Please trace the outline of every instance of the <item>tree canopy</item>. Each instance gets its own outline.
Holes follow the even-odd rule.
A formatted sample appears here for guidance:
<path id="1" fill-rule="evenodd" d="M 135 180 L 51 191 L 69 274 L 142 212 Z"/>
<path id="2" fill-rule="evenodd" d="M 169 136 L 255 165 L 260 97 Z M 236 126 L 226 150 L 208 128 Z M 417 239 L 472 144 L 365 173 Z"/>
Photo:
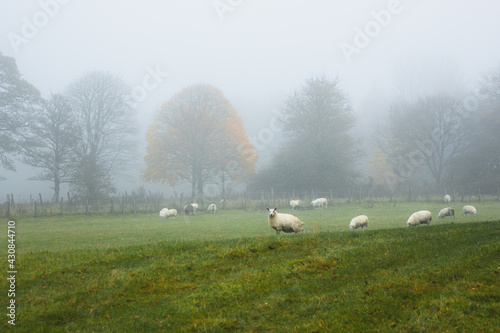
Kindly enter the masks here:
<path id="1" fill-rule="evenodd" d="M 14 59 L 10 57 L 4 56 L 0 52 L 0 166 L 8 170 L 15 170 L 14 161 L 12 156 L 17 150 L 21 131 L 27 129 L 30 124 L 30 116 L 40 105 L 40 94 L 38 90 L 21 77 Z"/>
<path id="2" fill-rule="evenodd" d="M 285 142 L 273 154 L 273 159 L 270 165 L 264 169 L 254 178 L 250 187 L 256 189 L 272 187 L 285 190 L 302 189 L 327 190 L 340 187 L 344 188 L 357 174 L 355 163 L 360 152 L 358 142 L 350 133 L 355 124 L 355 120 L 351 113 L 350 103 L 346 93 L 339 86 L 339 79 L 329 80 L 324 77 L 307 80 L 304 86 L 286 99 L 282 113 L 283 117 Z"/>
<path id="3" fill-rule="evenodd" d="M 155 115 L 153 124 L 149 127 L 146 138 L 148 144 L 145 158 L 146 166 L 142 173 L 143 180 L 159 183 L 167 183 L 172 186 L 185 182 L 190 183 L 192 187 L 192 196 L 203 194 L 203 185 L 210 183 L 220 183 L 224 193 L 224 183 L 230 180 L 241 182 L 248 178 L 254 171 L 257 155 L 247 139 L 241 118 L 220 90 L 212 86 L 204 84 L 197 84 L 184 89 L 162 105 Z"/>

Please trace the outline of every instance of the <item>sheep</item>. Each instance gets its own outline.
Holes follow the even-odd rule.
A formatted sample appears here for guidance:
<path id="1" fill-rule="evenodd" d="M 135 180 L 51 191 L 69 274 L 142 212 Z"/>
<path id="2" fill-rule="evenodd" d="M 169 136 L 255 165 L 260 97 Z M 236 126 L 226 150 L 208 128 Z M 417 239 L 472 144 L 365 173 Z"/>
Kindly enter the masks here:
<path id="1" fill-rule="evenodd" d="M 194 215 L 194 208 L 192 204 L 189 204 L 185 206 L 184 209 L 185 214 L 187 215 L 191 214 Z"/>
<path id="2" fill-rule="evenodd" d="M 198 204 L 194 203 L 190 204 L 193 206 L 193 214 L 197 212 L 196 211 L 198 210 Z"/>
<path id="3" fill-rule="evenodd" d="M 168 217 L 172 217 L 176 218 L 177 214 L 177 210 L 175 209 L 169 209 L 168 212 Z"/>
<path id="4" fill-rule="evenodd" d="M 168 208 L 164 208 L 160 210 L 159 215 L 160 218 L 164 219 L 168 218 Z"/>
<path id="5" fill-rule="evenodd" d="M 318 198 L 318 199 L 311 201 L 311 206 L 312 204 L 313 208 L 319 208 L 324 207 L 322 206 L 326 204 L 325 203 L 326 199 L 324 198 Z"/>
<path id="6" fill-rule="evenodd" d="M 328 202 L 326 198 L 319 198 L 315 200 L 319 200 L 322 204 L 323 205 L 326 207 L 328 206 Z"/>
<path id="7" fill-rule="evenodd" d="M 295 210 L 296 207 L 300 205 L 301 201 L 302 200 L 291 200 L 289 204 L 292 209 Z"/>
<path id="8" fill-rule="evenodd" d="M 365 215 L 361 215 L 354 217 L 351 221 L 349 227 L 350 230 L 356 229 L 360 227 L 363 229 L 363 227 L 368 227 L 368 217 Z"/>
<path id="9" fill-rule="evenodd" d="M 277 208 L 272 209 L 268 208 L 267 209 L 269 213 L 268 218 L 269 225 L 271 228 L 276 230 L 276 234 L 279 235 L 281 231 L 288 233 L 294 232 L 296 234 L 300 232 L 306 233 L 303 227 L 304 223 L 299 220 L 299 218 L 289 214 L 278 214 Z"/>
<path id="10" fill-rule="evenodd" d="M 447 203 L 451 202 L 451 198 L 447 193 L 444 197 L 444 202 Z"/>
<path id="11" fill-rule="evenodd" d="M 407 227 L 416 226 L 420 224 L 425 224 L 429 225 L 432 219 L 432 213 L 429 211 L 425 210 L 421 210 L 414 213 L 410 216 L 407 222 Z"/>
<path id="12" fill-rule="evenodd" d="M 465 205 L 464 207 L 463 205 L 463 212 L 466 217 L 468 214 L 472 214 L 472 215 L 476 216 L 477 212 L 476 208 L 473 206 L 469 205 Z"/>
<path id="13" fill-rule="evenodd" d="M 446 207 L 448 208 L 443 208 L 439 213 L 437 218 L 440 219 L 448 216 L 451 217 L 455 218 L 454 213 L 454 209 L 450 207 Z"/>
<path id="14" fill-rule="evenodd" d="M 215 204 L 216 203 L 213 203 L 209 205 L 207 209 L 207 212 L 211 212 L 212 211 L 214 215 L 216 213 L 217 207 Z"/>

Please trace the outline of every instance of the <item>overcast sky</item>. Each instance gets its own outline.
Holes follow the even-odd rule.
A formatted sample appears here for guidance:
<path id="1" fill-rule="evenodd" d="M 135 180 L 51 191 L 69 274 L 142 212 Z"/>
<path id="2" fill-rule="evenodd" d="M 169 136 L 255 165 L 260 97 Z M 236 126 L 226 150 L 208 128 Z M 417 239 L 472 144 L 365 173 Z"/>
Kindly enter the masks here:
<path id="1" fill-rule="evenodd" d="M 194 83 L 208 83 L 220 89 L 235 107 L 244 121 L 247 134 L 259 144 L 259 154 L 265 158 L 271 149 L 276 147 L 277 140 L 263 137 L 270 125 L 274 110 L 279 110 L 285 98 L 303 85 L 306 79 L 316 76 L 339 77 L 341 85 L 350 96 L 356 117 L 363 128 L 380 120 L 385 111 L 380 109 L 385 101 L 401 83 L 401 72 L 411 75 L 425 66 L 433 67 L 434 76 L 426 76 L 421 85 L 455 86 L 448 74 L 452 71 L 472 89 L 481 74 L 500 65 L 500 2 L 489 0 L 399 0 L 357 0 L 349 1 L 327 0 L 149 0 L 143 1 L 121 0 L 42 0 L 36 1 L 0 0 L 0 52 L 14 58 L 23 77 L 41 91 L 43 96 L 63 91 L 69 84 L 91 70 L 109 71 L 122 77 L 136 94 L 141 130 L 140 142 L 144 146 L 144 133 L 159 105 L 184 88 Z M 0 198 L 14 191 L 21 199 L 40 192 L 51 195 L 50 184 L 24 181 L 35 173 L 18 163 L 18 173 L 0 172 L 9 179 L 0 182 Z M 135 188 L 142 183 L 137 179 L 127 190 Z M 440 67 L 447 67 L 446 75 L 441 75 Z"/>

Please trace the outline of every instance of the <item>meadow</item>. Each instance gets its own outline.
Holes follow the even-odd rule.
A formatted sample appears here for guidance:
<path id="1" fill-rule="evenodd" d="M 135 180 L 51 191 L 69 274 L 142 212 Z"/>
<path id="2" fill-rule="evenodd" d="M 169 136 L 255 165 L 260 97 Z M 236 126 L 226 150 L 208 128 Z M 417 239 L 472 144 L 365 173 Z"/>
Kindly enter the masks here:
<path id="1" fill-rule="evenodd" d="M 495 332 L 500 326 L 498 311 L 500 307 L 500 202 L 490 201 L 475 204 L 478 210 L 477 217 L 464 217 L 461 211 L 462 204 L 454 203 L 457 218 L 437 220 L 436 215 L 444 205 L 437 202 L 334 205 L 322 210 L 298 210 L 292 213 L 305 222 L 306 234 L 276 236 L 267 223 L 267 212 L 263 209 L 219 211 L 214 215 L 201 212 L 194 216 L 179 215 L 176 219 L 162 220 L 155 214 L 115 215 L 80 215 L 16 219 L 17 311 L 15 330 L 21 332 L 276 332 L 328 332 L 333 331 L 356 332 L 384 331 L 431 332 Z M 434 217 L 430 226 L 406 228 L 406 220 L 411 213 L 421 209 L 430 209 Z M 349 231 L 350 218 L 365 213 L 370 219 L 369 229 Z M 7 304 L 6 291 L 0 294 L 0 304 Z M 6 237 L 1 237 L 0 248 L 7 249 Z M 278 207 L 278 211 L 291 213 L 291 209 Z M 13 328 L 4 317 L 3 326 Z M 9 290 L 3 278 L 2 289 Z"/>

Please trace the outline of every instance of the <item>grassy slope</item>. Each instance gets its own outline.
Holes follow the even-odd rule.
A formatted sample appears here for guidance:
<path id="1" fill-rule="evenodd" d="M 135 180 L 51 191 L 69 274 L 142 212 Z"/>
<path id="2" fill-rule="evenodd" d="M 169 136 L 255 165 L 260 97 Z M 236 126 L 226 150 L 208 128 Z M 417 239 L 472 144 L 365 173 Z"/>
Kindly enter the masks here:
<path id="1" fill-rule="evenodd" d="M 268 227 L 266 209 L 257 211 L 222 211 L 214 215 L 201 212 L 196 216 L 179 215 L 176 219 L 162 220 L 155 214 L 87 216 L 73 216 L 33 218 L 25 218 L 17 222 L 17 233 L 18 251 L 26 252 L 42 250 L 65 251 L 75 249 L 113 248 L 123 246 L 148 244 L 166 241 L 215 240 L 246 237 L 261 237 L 273 235 L 273 231 Z M 348 226 L 352 217 L 362 214 L 370 216 L 370 230 L 406 227 L 406 221 L 412 212 L 423 209 L 431 210 L 434 217 L 432 225 L 450 224 L 450 219 L 437 220 L 438 211 L 445 206 L 440 203 L 398 203 L 396 204 L 377 204 L 373 207 L 355 204 L 330 207 L 324 210 L 304 211 L 298 210 L 294 212 L 287 208 L 278 208 L 279 212 L 293 213 L 305 222 L 306 233 L 325 231 L 348 231 Z M 476 205 L 478 212 L 478 217 L 464 217 L 461 211 L 462 204 L 452 204 L 456 211 L 455 224 L 474 221 L 496 221 L 500 219 L 500 202 L 484 202 Z M 4 248 L 5 237 L 0 242 L 0 248 Z"/>
<path id="2" fill-rule="evenodd" d="M 320 230 L 345 230 L 348 220 L 358 207 L 346 207 L 318 212 L 296 212 L 315 231 L 300 235 L 268 236 L 273 233 L 262 219 L 262 212 L 227 212 L 218 216 L 179 217 L 176 221 L 160 221 L 155 216 L 95 217 L 79 217 L 73 221 L 52 219 L 18 221 L 20 253 L 18 259 L 17 330 L 28 332 L 85 331 L 237 331 L 364 331 L 387 330 L 418 331 L 422 329 L 441 331 L 494 331 L 500 324 L 497 313 L 500 306 L 499 278 L 500 222 L 465 223 L 466 219 L 457 216 L 457 223 L 437 222 L 428 227 L 383 229 L 348 232 L 316 232 Z M 391 214 L 399 217 L 382 219 L 390 207 L 371 210 L 372 229 L 398 225 L 410 206 L 392 207 Z M 480 211 L 488 211 L 486 204 Z M 490 214 L 495 215 L 495 204 Z"/>

